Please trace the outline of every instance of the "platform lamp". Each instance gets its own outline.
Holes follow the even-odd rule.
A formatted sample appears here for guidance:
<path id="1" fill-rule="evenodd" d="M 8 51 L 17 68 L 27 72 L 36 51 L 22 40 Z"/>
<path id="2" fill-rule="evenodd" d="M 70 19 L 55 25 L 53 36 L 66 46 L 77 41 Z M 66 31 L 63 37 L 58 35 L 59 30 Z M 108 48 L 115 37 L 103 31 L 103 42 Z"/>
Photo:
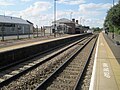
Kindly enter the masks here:
<path id="1" fill-rule="evenodd" d="M 38 25 L 36 25 L 37 36 L 38 38 Z"/>
<path id="2" fill-rule="evenodd" d="M 72 20 L 72 16 L 73 12 L 70 12 L 70 20 Z"/>
<path id="3" fill-rule="evenodd" d="M 82 17 L 80 17 L 80 25 L 82 25 Z"/>
<path id="4" fill-rule="evenodd" d="M 115 27 L 113 25 L 113 30 L 112 39 L 114 39 L 114 31 Z M 114 0 L 113 1 L 113 8 L 114 6 Z"/>
<path id="5" fill-rule="evenodd" d="M 57 1 L 59 0 L 54 0 L 54 31 L 53 29 L 54 33 L 54 37 L 56 37 L 56 28 L 57 30 L 56 23 L 56 1 Z"/>
<path id="6" fill-rule="evenodd" d="M 113 7 L 114 5 L 114 0 L 113 1 Z"/>

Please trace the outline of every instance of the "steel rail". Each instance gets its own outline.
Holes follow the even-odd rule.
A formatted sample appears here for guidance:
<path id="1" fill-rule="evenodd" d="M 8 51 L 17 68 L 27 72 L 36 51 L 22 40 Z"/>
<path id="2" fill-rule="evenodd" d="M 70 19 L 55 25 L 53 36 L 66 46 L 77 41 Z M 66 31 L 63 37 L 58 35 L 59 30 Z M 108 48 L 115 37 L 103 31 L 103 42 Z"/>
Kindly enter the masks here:
<path id="1" fill-rule="evenodd" d="M 63 52 L 77 44 L 86 39 L 87 38 L 84 38 L 76 42 L 73 43 L 75 44 L 73 44 L 68 47 L 67 47 L 64 49 L 58 52 L 53 55 L 38 63 L 30 67 L 15 75 L 1 82 L 0 83 L 0 88 L 8 84 L 19 77 L 30 71 L 39 66 L 53 58 Z"/>
<path id="2" fill-rule="evenodd" d="M 90 51 L 89 56 L 86 61 L 84 65 L 84 68 L 83 68 L 81 73 L 79 75 L 76 83 L 73 90 L 77 90 L 79 83 L 81 80 L 83 76 L 85 71 L 86 71 L 88 65 L 93 52 L 96 44 L 97 40 L 98 37 L 96 35 L 96 39 L 93 46 Z"/>
<path id="3" fill-rule="evenodd" d="M 45 90 L 46 86 L 47 88 L 48 83 L 52 81 L 53 79 L 54 81 L 54 76 L 67 66 L 70 61 L 72 61 L 73 57 L 74 59 L 76 55 L 89 43 L 94 37 L 93 37 L 88 41 L 81 47 L 72 55 L 61 65 L 47 78 L 41 83 L 37 86 L 38 87 L 34 89 L 37 90 Z"/>
<path id="4" fill-rule="evenodd" d="M 36 54 L 28 57 L 24 59 L 18 61 L 5 66 L 1 67 L 0 68 L 0 72 L 10 68 L 14 66 L 29 60 L 30 59 L 32 59 L 40 55 L 42 55 L 51 51 L 60 49 L 61 48 L 67 45 L 73 43 L 71 42 L 75 42 L 75 40 L 71 40 L 73 41 L 67 42 L 64 44 L 62 44 L 58 46 L 52 48 L 44 51 Z M 84 37 L 83 36 L 83 38 L 84 38 Z M 82 39 L 82 38 L 81 37 L 81 39 Z"/>

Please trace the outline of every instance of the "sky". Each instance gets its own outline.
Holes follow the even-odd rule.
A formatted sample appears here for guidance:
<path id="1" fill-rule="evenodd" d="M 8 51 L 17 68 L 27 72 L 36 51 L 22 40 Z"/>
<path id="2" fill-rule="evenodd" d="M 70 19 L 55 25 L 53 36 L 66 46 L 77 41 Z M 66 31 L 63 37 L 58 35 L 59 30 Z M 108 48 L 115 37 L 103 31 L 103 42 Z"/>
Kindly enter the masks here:
<path id="1" fill-rule="evenodd" d="M 113 3 L 113 0 L 56 0 L 56 5 L 57 20 L 61 18 L 65 18 L 69 19 L 73 18 L 78 19 L 80 24 L 92 27 L 103 27 L 104 20 L 106 16 L 108 10 L 112 7 Z M 51 25 L 53 23 L 51 23 L 54 19 L 54 2 L 55 0 L 0 0 L 0 15 L 11 16 L 16 17 L 20 17 L 26 20 L 33 22 L 34 26 L 38 25 L 38 27 L 43 26 Z M 118 0 L 115 0 L 115 2 L 118 2 Z"/>

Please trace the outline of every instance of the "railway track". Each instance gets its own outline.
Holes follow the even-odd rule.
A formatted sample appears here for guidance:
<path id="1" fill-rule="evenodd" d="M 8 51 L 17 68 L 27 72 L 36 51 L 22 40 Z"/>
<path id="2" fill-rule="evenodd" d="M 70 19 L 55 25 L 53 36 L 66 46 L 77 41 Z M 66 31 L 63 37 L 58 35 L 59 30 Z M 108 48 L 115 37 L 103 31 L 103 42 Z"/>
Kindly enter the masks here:
<path id="1" fill-rule="evenodd" d="M 82 39 L 76 42 L 53 53 L 49 54 L 44 57 L 44 54 L 43 57 L 35 58 L 38 60 L 32 60 L 21 64 L 17 66 L 10 68 L 12 69 L 7 70 L 2 73 L 0 73 L 0 82 L 1 80 L 0 84 L 1 90 L 8 89 L 6 90 L 27 89 L 31 90 L 35 88 L 39 85 L 39 83 L 43 82 L 55 69 L 59 67 L 59 65 L 60 65 L 66 60 L 60 60 L 63 59 L 68 56 L 72 56 L 67 54 L 69 53 L 66 52 L 74 51 L 75 48 L 78 49 L 78 46 L 82 46 L 84 45 L 83 43 L 89 40 L 87 38 L 83 38 L 85 39 Z M 30 79 L 24 83 L 21 82 L 27 79 Z M 64 54 L 62 55 L 61 56 L 60 58 L 60 53 L 61 54 Z M 67 50 L 71 48 L 72 48 L 71 50 Z M 57 56 L 59 57 L 56 57 Z M 49 70 L 50 69 L 52 70 Z M 39 78 L 36 78 L 37 77 Z"/>
<path id="2" fill-rule="evenodd" d="M 92 39 L 89 43 L 89 41 L 83 46 L 78 49 L 75 53 L 76 54 L 74 54 L 65 61 L 67 62 L 65 62 L 54 72 L 45 80 L 39 85 L 38 86 L 36 89 L 37 90 L 81 90 L 79 89 L 78 89 L 78 85 L 80 80 L 81 80 L 83 74 L 86 69 L 86 67 L 89 61 L 95 46 L 96 41 L 97 39 L 96 38 Z"/>
<path id="3" fill-rule="evenodd" d="M 42 52 L 40 52 L 36 54 L 31 55 L 28 57 L 20 60 L 16 62 L 13 62 L 9 64 L 4 66 L 0 66 L 0 71 L 4 71 L 4 70 L 19 64 L 23 62 L 25 62 L 29 60 L 42 55 L 46 55 L 46 53 L 49 54 L 48 52 L 52 53 L 50 52 L 52 51 L 53 52 L 59 50 L 61 48 L 65 47 L 65 46 L 70 44 L 78 40 L 79 39 L 76 39 L 65 43 L 52 48 L 46 50 Z M 79 38 L 82 39 L 82 38 L 83 37 Z M 88 35 L 88 37 L 89 37 L 89 36 Z M 13 58 L 14 58 L 14 57 L 13 56 Z"/>

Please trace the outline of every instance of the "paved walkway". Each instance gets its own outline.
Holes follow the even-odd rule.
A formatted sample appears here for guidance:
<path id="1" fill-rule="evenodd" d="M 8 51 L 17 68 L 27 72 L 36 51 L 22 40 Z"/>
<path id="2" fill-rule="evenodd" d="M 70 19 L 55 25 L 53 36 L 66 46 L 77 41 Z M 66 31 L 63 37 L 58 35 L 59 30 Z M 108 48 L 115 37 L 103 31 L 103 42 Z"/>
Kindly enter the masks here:
<path id="1" fill-rule="evenodd" d="M 107 43 L 102 33 L 100 33 L 97 44 L 97 48 L 95 58 L 93 70 L 92 75 L 92 77 L 89 90 L 120 90 L 120 65 L 117 60 L 110 48 Z"/>

